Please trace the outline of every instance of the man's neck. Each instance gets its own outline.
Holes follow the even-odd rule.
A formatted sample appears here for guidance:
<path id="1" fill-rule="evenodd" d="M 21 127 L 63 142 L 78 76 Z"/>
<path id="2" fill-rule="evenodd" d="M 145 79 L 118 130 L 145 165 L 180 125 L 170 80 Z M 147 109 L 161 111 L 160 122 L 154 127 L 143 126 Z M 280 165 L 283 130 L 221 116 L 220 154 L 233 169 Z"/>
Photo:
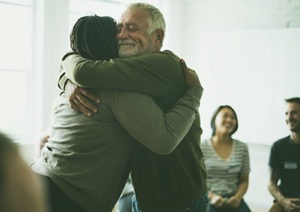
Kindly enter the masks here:
<path id="1" fill-rule="evenodd" d="M 300 132 L 292 132 L 290 136 L 291 136 L 291 138 L 296 144 L 300 144 Z"/>

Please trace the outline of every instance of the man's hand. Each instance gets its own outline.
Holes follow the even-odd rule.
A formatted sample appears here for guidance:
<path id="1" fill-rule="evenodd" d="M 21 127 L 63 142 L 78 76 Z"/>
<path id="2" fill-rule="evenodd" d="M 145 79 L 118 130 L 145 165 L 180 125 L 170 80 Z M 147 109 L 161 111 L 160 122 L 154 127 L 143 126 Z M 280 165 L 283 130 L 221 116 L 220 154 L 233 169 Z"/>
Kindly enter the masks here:
<path id="1" fill-rule="evenodd" d="M 100 103 L 100 99 L 95 95 L 86 89 L 80 87 L 68 80 L 65 87 L 65 94 L 67 98 L 68 98 L 72 109 L 76 110 L 75 111 L 84 113 L 86 116 L 90 116 L 98 111 L 96 106 L 93 104 L 97 104 Z"/>
<path id="2" fill-rule="evenodd" d="M 299 203 L 299 199 L 287 198 L 285 198 L 279 201 L 279 202 L 281 205 L 285 210 L 285 211 L 289 212 L 298 211 L 300 210 L 300 205 L 296 203 Z"/>
<path id="3" fill-rule="evenodd" d="M 195 71 L 187 67 L 185 62 L 182 58 L 180 61 L 182 65 L 183 70 L 185 75 L 185 80 L 188 87 L 193 86 L 198 86 L 202 87 L 198 77 Z"/>

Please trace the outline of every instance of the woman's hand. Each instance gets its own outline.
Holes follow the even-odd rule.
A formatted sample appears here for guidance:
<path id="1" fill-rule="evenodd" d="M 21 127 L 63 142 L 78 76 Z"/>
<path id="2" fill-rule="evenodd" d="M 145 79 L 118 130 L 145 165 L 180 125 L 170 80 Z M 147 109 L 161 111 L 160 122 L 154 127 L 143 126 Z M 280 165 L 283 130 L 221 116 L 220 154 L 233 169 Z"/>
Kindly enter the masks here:
<path id="1" fill-rule="evenodd" d="M 225 201 L 224 198 L 221 197 L 221 196 L 214 194 L 212 194 L 210 198 L 210 204 L 217 208 L 221 208 L 223 205 Z"/>
<path id="2" fill-rule="evenodd" d="M 68 81 L 65 87 L 65 94 L 66 96 L 69 100 L 70 105 L 73 110 L 84 113 L 86 116 L 90 116 L 95 113 L 96 113 L 98 109 L 95 105 L 99 103 L 100 103 L 100 99 L 95 95 L 86 89 L 80 87 L 68 80 Z"/>
<path id="3" fill-rule="evenodd" d="M 242 198 L 235 196 L 233 196 L 229 198 L 226 202 L 226 204 L 230 207 L 234 208 L 238 208 L 241 202 Z"/>

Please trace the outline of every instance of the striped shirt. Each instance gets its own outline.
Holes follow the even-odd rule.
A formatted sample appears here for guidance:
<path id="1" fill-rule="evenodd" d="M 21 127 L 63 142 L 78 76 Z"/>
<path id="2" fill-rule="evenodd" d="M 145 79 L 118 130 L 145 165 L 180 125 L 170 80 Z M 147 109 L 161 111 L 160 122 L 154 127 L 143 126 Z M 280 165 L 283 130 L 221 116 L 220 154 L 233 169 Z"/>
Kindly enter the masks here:
<path id="1" fill-rule="evenodd" d="M 226 159 L 222 159 L 216 152 L 213 147 L 209 138 L 209 139 L 203 141 L 201 145 L 204 154 L 205 162 L 207 169 L 208 176 L 207 177 L 207 182 L 208 190 L 218 195 L 223 196 L 229 196 L 236 193 L 239 183 L 239 178 L 240 176 L 248 174 L 250 171 L 249 157 L 248 148 L 247 144 L 237 140 L 233 140 L 233 144 L 232 149 L 230 156 Z"/>

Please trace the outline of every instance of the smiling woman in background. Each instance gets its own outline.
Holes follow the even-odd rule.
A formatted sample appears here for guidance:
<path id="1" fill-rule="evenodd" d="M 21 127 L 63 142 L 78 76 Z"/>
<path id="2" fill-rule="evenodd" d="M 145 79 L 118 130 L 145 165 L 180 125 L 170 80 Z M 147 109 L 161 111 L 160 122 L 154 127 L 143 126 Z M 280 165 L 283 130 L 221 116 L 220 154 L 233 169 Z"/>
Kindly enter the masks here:
<path id="1" fill-rule="evenodd" d="M 209 192 L 208 196 L 210 201 L 209 212 L 221 211 L 232 212 L 246 212 L 251 211 L 243 199 L 243 197 L 248 188 L 248 181 L 250 169 L 248 148 L 246 144 L 231 137 L 238 130 L 238 121 L 236 113 L 232 107 L 228 105 L 222 105 L 217 108 L 213 115 L 211 120 L 212 136 L 211 138 L 203 141 L 202 146 L 203 151 L 208 174 L 207 183 Z"/>

